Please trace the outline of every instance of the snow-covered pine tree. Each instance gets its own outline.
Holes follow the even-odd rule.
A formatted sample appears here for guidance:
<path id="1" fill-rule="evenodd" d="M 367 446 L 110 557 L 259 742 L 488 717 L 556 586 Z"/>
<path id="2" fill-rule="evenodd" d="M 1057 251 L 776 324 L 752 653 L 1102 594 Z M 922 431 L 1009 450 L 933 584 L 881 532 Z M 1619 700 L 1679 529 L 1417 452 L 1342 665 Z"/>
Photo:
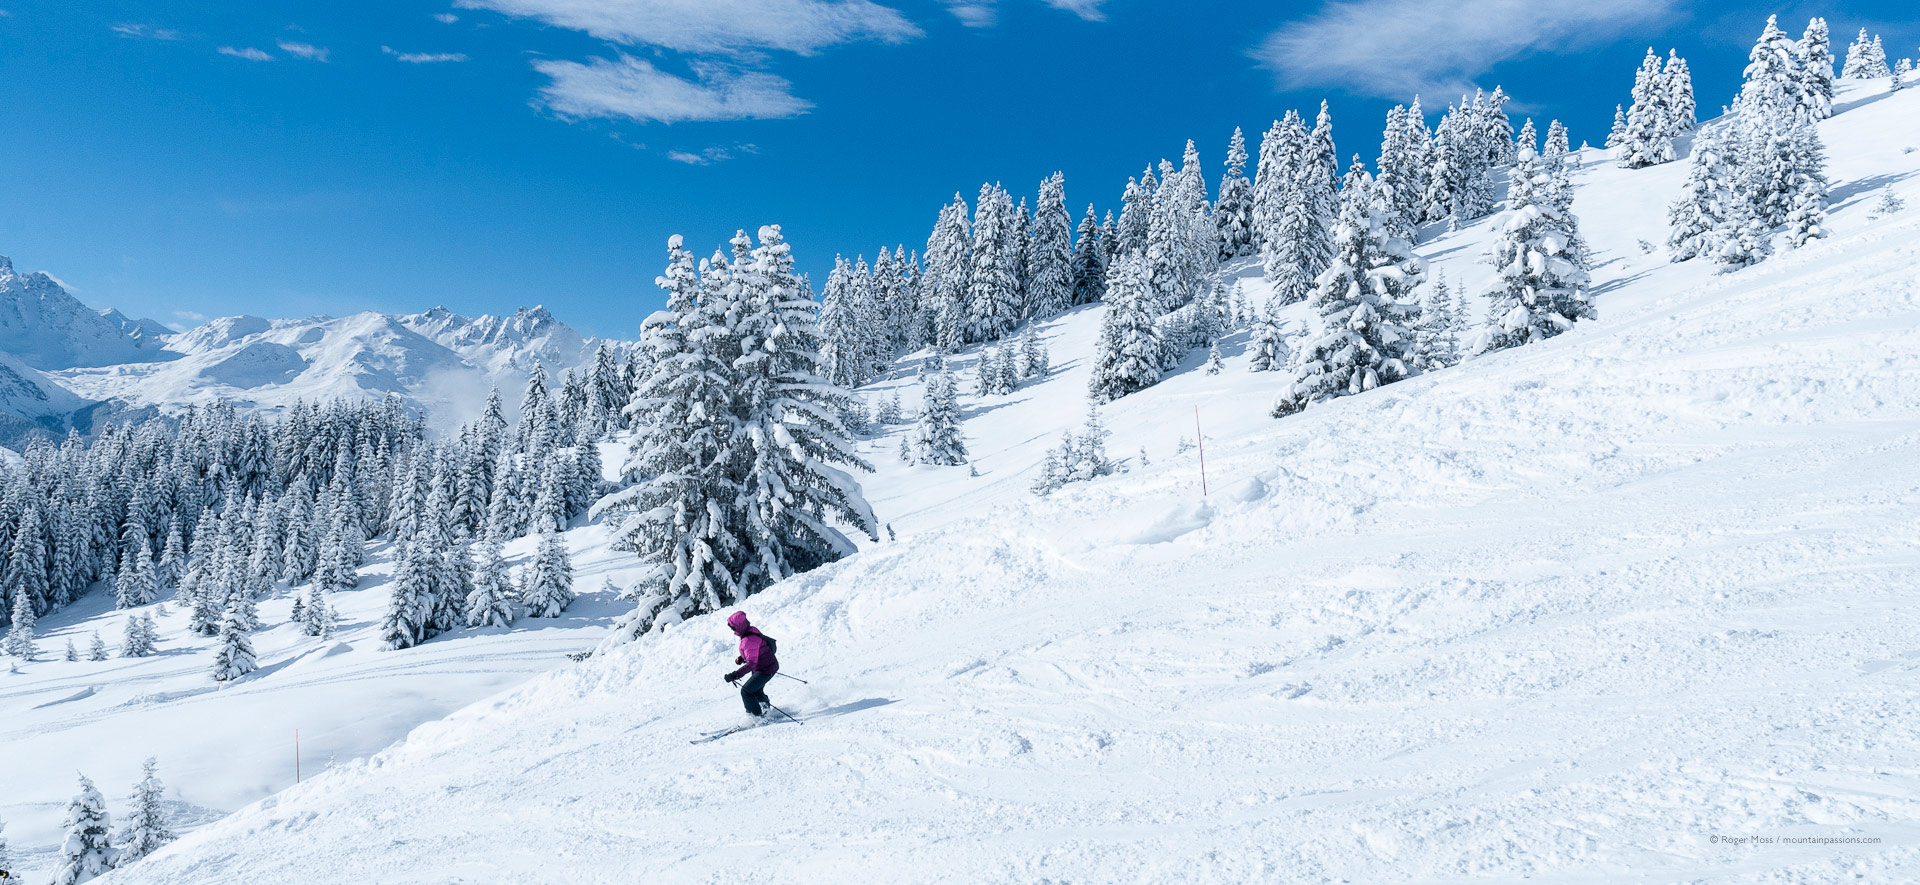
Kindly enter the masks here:
<path id="1" fill-rule="evenodd" d="M 388 649 L 406 649 L 426 640 L 434 603 L 432 582 L 435 556 L 424 545 L 410 540 L 401 540 L 395 555 L 395 571 L 389 583 L 390 591 L 389 604 L 380 626 L 380 637 Z"/>
<path id="2" fill-rule="evenodd" d="M 156 564 L 155 573 L 155 585 L 156 599 L 176 592 L 180 578 L 185 568 L 186 553 L 184 541 L 178 520 L 172 520 L 170 524 L 160 558 Z"/>
<path id="3" fill-rule="evenodd" d="M 63 827 L 66 835 L 56 854 L 51 885 L 76 885 L 90 881 L 109 872 L 118 862 L 120 851 L 112 844 L 111 819 L 104 798 L 88 778 L 80 775 L 80 790 L 69 803 Z"/>
<path id="4" fill-rule="evenodd" d="M 1107 454 L 1105 444 L 1110 434 L 1105 428 L 1099 412 L 1099 403 L 1089 398 L 1087 414 L 1079 433 L 1069 438 L 1072 453 L 1070 458 L 1071 470 L 1067 477 L 1070 481 L 1085 481 L 1113 472 L 1113 463 Z"/>
<path id="5" fill-rule="evenodd" d="M 92 632 L 88 650 L 88 661 L 93 662 L 102 662 L 108 660 L 108 648 L 97 630 Z"/>
<path id="6" fill-rule="evenodd" d="M 327 587 L 317 583 L 309 591 L 304 609 L 297 621 L 304 635 L 322 638 L 330 636 L 337 623 L 337 617 L 334 607 L 330 601 L 331 590 Z"/>
<path id="7" fill-rule="evenodd" d="M 1126 255 L 1115 266 L 1109 282 L 1108 311 L 1101 324 L 1089 386 L 1089 398 L 1096 403 L 1109 402 L 1157 383 L 1160 377 L 1159 363 L 1162 342 L 1149 308 L 1153 296 L 1145 259 L 1137 255 Z"/>
<path id="8" fill-rule="evenodd" d="M 523 570 L 519 589 L 520 601 L 526 608 L 530 617 L 557 618 L 574 599 L 572 566 L 564 542 L 557 533 L 543 533 L 533 561 Z"/>
<path id="9" fill-rule="evenodd" d="M 954 466 L 966 463 L 968 454 L 960 433 L 960 420 L 956 397 L 956 381 L 943 360 L 937 372 L 924 378 L 922 407 L 912 438 L 912 455 L 914 463 L 939 466 Z"/>
<path id="10" fill-rule="evenodd" d="M 1224 367 L 1224 365 L 1217 341 L 1209 345 L 1209 353 L 1204 371 L 1208 376 L 1218 375 Z"/>
<path id="11" fill-rule="evenodd" d="M 1230 140 L 1225 171 L 1214 207 L 1214 216 L 1220 239 L 1220 259 L 1229 260 L 1253 253 L 1252 214 L 1253 185 L 1246 175 L 1246 165 L 1249 158 L 1242 129 L 1236 127 Z"/>
<path id="12" fill-rule="evenodd" d="M 53 606 L 47 574 L 47 556 L 41 511 L 37 504 L 29 503 L 21 508 L 6 565 L 9 589 L 16 597 L 24 597 L 30 601 L 36 615 L 49 611 Z"/>
<path id="13" fill-rule="evenodd" d="M 510 625 L 517 614 L 514 604 L 515 591 L 509 580 L 498 541 L 484 541 L 474 546 L 470 552 L 472 589 L 465 602 L 465 622 L 468 627 L 505 627 Z"/>
<path id="14" fill-rule="evenodd" d="M 1621 165 L 1627 168 L 1639 168 L 1671 161 L 1674 156 L 1671 140 L 1674 133 L 1674 109 L 1668 105 L 1668 92 L 1660 60 L 1650 46 L 1636 74 L 1626 126 L 1619 147 Z"/>
<path id="15" fill-rule="evenodd" d="M 1317 280 L 1310 302 L 1315 319 L 1292 358 L 1293 381 L 1274 399 L 1274 417 L 1291 414 L 1330 397 L 1360 393 L 1412 374 L 1408 359 L 1414 341 L 1404 325 L 1414 314 L 1413 294 L 1424 280 L 1425 266 L 1404 240 L 1389 238 L 1371 210 L 1367 175 L 1362 171 L 1349 176 L 1336 235 L 1337 253 L 1334 263 Z"/>
<path id="16" fill-rule="evenodd" d="M 1080 305 L 1095 302 L 1105 297 L 1106 250 L 1102 242 L 1103 231 L 1097 219 L 1094 206 L 1090 204 L 1078 228 L 1072 261 L 1073 283 L 1073 305 Z"/>
<path id="17" fill-rule="evenodd" d="M 219 638 L 220 646 L 213 663 L 211 674 L 214 681 L 225 682 L 246 675 L 257 669 L 257 660 L 247 632 L 253 628 L 248 624 L 249 616 L 243 609 L 246 604 L 244 596 L 235 596 L 229 603 L 221 624 Z"/>
<path id="18" fill-rule="evenodd" d="M 1815 17 L 1810 20 L 1801 38 L 1794 46 L 1801 82 L 1797 91 L 1804 109 L 1812 120 L 1817 121 L 1831 117 L 1834 86 L 1833 57 L 1829 30 L 1825 18 Z"/>
<path id="19" fill-rule="evenodd" d="M 1057 172 L 1041 183 L 1032 221 L 1033 235 L 1027 257 L 1028 317 L 1044 319 L 1061 313 L 1074 303 L 1073 223 L 1065 205 L 1063 173 Z"/>
<path id="20" fill-rule="evenodd" d="M 1913 75 L 1913 59 L 1901 58 L 1894 67 L 1889 88 L 1890 91 L 1898 91 L 1904 88 L 1907 80 Z"/>
<path id="21" fill-rule="evenodd" d="M 71 636 L 66 641 L 63 656 L 64 660 L 71 662 L 77 662 L 80 658 Z"/>
<path id="22" fill-rule="evenodd" d="M 1870 79 L 1891 76 L 1886 57 L 1878 34 L 1870 38 L 1866 28 L 1862 28 L 1856 41 L 1850 45 L 1843 66 L 1841 75 L 1842 79 Z"/>
<path id="23" fill-rule="evenodd" d="M 1528 116 L 1514 142 L 1514 152 L 1516 156 L 1520 150 L 1531 150 L 1539 153 L 1539 135 L 1532 118 Z"/>
<path id="24" fill-rule="evenodd" d="M 932 344 L 945 353 L 955 353 L 965 343 L 972 264 L 969 213 L 964 198 L 957 192 L 952 202 L 943 208 L 927 243 L 919 289 L 921 308 L 928 316 Z"/>
<path id="25" fill-rule="evenodd" d="M 975 209 L 973 228 L 970 286 L 967 295 L 970 341 L 997 340 L 1016 325 L 1023 311 L 1020 297 L 1018 272 L 1020 263 L 1015 206 L 1005 190 L 994 184 L 982 185 Z"/>
<path id="26" fill-rule="evenodd" d="M 1732 186 L 1733 170 L 1729 165 L 1720 136 L 1720 126 L 1700 131 L 1693 144 L 1689 171 L 1681 195 L 1669 206 L 1667 247 L 1670 261 L 1681 262 L 1715 250 L 1714 234 L 1735 216 Z"/>
<path id="27" fill-rule="evenodd" d="M 1290 356 L 1284 328 L 1278 317 L 1278 297 L 1269 300 L 1263 309 L 1257 311 L 1252 324 L 1249 347 L 1250 357 L 1249 370 L 1256 372 L 1283 370 L 1287 366 Z"/>
<path id="28" fill-rule="evenodd" d="M 745 545 L 735 503 L 747 491 L 728 474 L 726 461 L 735 431 L 730 413 L 734 382 L 733 353 L 737 345 L 727 317 L 732 309 L 723 292 L 728 273 L 722 262 L 709 266 L 703 278 L 695 276 L 693 259 L 677 234 L 670 239 L 668 268 L 656 282 L 667 294 L 667 305 L 643 323 L 643 341 L 658 356 L 648 376 L 637 385 L 629 412 L 653 416 L 634 438 L 621 474 L 635 484 L 602 500 L 594 509 L 615 516 L 614 544 L 659 569 L 656 585 L 647 590 L 632 620 L 621 624 L 625 635 L 638 636 L 663 615 L 673 619 L 723 606 L 740 597 Z M 929 245 L 929 279 L 937 286 L 947 284 L 937 276 L 959 270 L 942 266 L 943 240 L 957 206 L 965 206 L 956 196 L 956 204 L 947 207 Z"/>
<path id="29" fill-rule="evenodd" d="M 163 805 L 164 785 L 157 776 L 157 759 L 149 756 L 143 764 L 143 777 L 134 786 L 129 798 L 130 810 L 118 838 L 120 853 L 114 864 L 116 868 L 122 868 L 151 854 L 176 838 Z"/>
<path id="30" fill-rule="evenodd" d="M 1050 356 L 1047 346 L 1037 333 L 1035 324 L 1030 322 L 1024 328 L 1019 340 L 1020 362 L 1023 368 L 1022 378 L 1037 377 L 1044 378 L 1050 373 Z M 898 408 L 897 388 L 894 394 L 894 409 L 897 415 Z"/>
<path id="31" fill-rule="evenodd" d="M 1501 226 L 1501 236 L 1490 246 L 1485 260 L 1495 268 L 1497 276 L 1489 291 L 1491 303 L 1488 326 L 1472 347 L 1473 353 L 1484 353 L 1546 339 L 1568 330 L 1577 319 L 1592 319 L 1595 315 L 1587 290 L 1588 275 L 1577 246 L 1579 240 L 1577 219 L 1551 198 L 1552 176 L 1531 156 L 1524 156 L 1515 167 L 1509 195 L 1509 211 Z"/>
<path id="32" fill-rule="evenodd" d="M 1617 104 L 1613 122 L 1604 146 L 1609 149 L 1617 149 L 1626 143 L 1628 120 L 1624 105 Z"/>
<path id="33" fill-rule="evenodd" d="M 144 657 L 156 653 L 155 637 L 150 634 L 151 626 L 150 615 L 129 614 L 126 618 L 121 649 L 121 657 Z"/>
<path id="34" fill-rule="evenodd" d="M 31 594 L 16 590 L 10 615 L 10 628 L 5 640 L 5 653 L 28 662 L 34 660 L 37 654 L 35 639 L 36 618 Z"/>
<path id="35" fill-rule="evenodd" d="M 1550 122 L 1547 134 L 1543 154 L 1543 159 L 1558 166 L 1564 162 L 1564 158 L 1570 153 L 1569 136 L 1566 127 L 1559 120 L 1555 119 Z"/>
<path id="36" fill-rule="evenodd" d="M 1034 495 L 1043 497 L 1058 489 L 1062 483 L 1060 456 L 1056 449 L 1047 449 L 1034 481 L 1029 488 Z"/>
<path id="37" fill-rule="evenodd" d="M 853 265 L 842 257 L 836 256 L 834 266 L 829 275 L 822 295 L 819 316 L 822 370 L 829 382 L 855 388 L 867 380 L 867 360 L 860 347 L 863 318 L 860 314 L 853 278 Z"/>
<path id="38" fill-rule="evenodd" d="M 1313 234 L 1318 220 L 1316 203 L 1309 200 L 1305 189 L 1316 177 L 1308 162 L 1310 135 L 1298 113 L 1290 110 L 1269 134 L 1270 145 L 1263 143 L 1261 158 L 1263 179 L 1256 187 L 1255 235 L 1260 244 L 1264 275 L 1282 300 L 1303 296 L 1317 249 L 1307 241 Z M 1266 168 L 1271 153 L 1273 166 Z"/>

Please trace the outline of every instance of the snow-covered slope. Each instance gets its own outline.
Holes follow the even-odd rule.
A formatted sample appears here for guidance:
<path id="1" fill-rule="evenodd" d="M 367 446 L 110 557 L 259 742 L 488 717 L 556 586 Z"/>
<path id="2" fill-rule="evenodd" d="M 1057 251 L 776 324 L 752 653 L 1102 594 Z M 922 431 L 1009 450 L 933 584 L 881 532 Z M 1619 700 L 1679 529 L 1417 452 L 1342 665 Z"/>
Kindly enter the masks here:
<path id="1" fill-rule="evenodd" d="M 45 370 L 160 360 L 168 358 L 152 335 L 130 333 L 124 317 L 114 310 L 112 319 L 83 305 L 50 276 L 41 272 L 18 274 L 9 259 L 0 255 L 0 351 L 33 368 Z"/>
<path id="2" fill-rule="evenodd" d="M 196 831 L 115 882 L 1139 881 L 1913 881 L 1920 878 L 1920 735 L 1912 712 L 1920 695 L 1920 522 L 1920 212 L 1869 223 L 1867 205 L 1884 185 L 1919 204 L 1920 90 L 1885 96 L 1872 84 L 1849 84 L 1826 135 L 1835 185 L 1833 237 L 1724 278 L 1647 253 L 1685 167 L 1624 171 L 1589 156 L 1574 207 L 1598 253 L 1599 319 L 1561 337 L 1273 420 L 1265 415 L 1277 378 L 1248 372 L 1233 338 L 1222 375 L 1183 370 L 1103 412 L 1126 472 L 1036 500 L 1025 491 L 1042 451 L 1078 419 L 1100 307 L 1046 324 L 1056 373 L 1007 397 L 962 400 L 978 472 L 896 464 L 899 426 L 866 443 L 869 498 L 901 537 L 774 588 L 745 607 L 780 643 L 786 670 L 812 684 L 777 680 L 774 702 L 805 719 L 690 746 L 689 736 L 739 719 L 736 697 L 719 679 L 734 651 L 718 618 L 702 618 L 428 723 L 385 752 L 341 765 Z M 89 773 L 105 784 L 129 783 L 157 730 L 117 723 L 112 703 L 64 718 L 63 747 L 90 747 Z M 0 682 L 9 744 L 91 695 L 83 667 Z M 269 753 L 228 691 L 194 695 L 212 747 Z M 264 790 L 263 761 L 226 772 L 203 751 L 178 761 L 187 797 Z M 1454 281 L 1481 282 L 1485 221 L 1421 246 Z M 237 688 L 267 693 L 322 653 L 295 640 L 264 656 L 268 671 Z M 32 780 L 34 819 L 57 819 L 65 771 Z M 357 712 L 420 714 L 370 679 Z M 22 809 L 3 809 L 19 845 L 49 847 L 51 823 L 20 838 Z M 906 371 L 866 392 L 918 402 Z M 364 747 L 374 731 L 342 718 L 309 729 L 345 728 Z M 1733 844 L 1751 836 L 1872 842 Z M 1205 483 L 1197 452 L 1178 448 L 1205 427 Z M 159 693 L 135 708 L 157 717 L 174 701 Z M 598 527 L 569 536 L 588 560 Z"/>
<path id="3" fill-rule="evenodd" d="M 399 316 L 399 322 L 446 347 L 491 373 L 524 375 L 532 371 L 536 364 L 545 366 L 551 374 L 583 364 L 592 357 L 592 344 L 541 306 L 519 309 L 510 317 L 480 316 L 475 319 L 455 314 L 443 307 L 436 307 L 422 313 Z"/>

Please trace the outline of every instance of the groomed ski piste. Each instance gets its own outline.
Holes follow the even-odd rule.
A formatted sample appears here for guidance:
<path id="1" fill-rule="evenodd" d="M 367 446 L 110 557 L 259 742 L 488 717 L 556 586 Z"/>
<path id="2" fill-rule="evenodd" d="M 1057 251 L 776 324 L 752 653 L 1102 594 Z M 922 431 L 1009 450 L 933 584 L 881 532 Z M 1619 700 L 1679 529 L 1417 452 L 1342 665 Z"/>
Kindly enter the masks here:
<path id="1" fill-rule="evenodd" d="M 1702 261 L 1670 265 L 1657 247 L 1686 162 L 1627 172 L 1587 150 L 1573 208 L 1595 250 L 1598 319 L 1552 339 L 1274 419 L 1266 414 L 1280 375 L 1247 372 L 1238 337 L 1223 343 L 1227 370 L 1207 376 L 1198 353 L 1159 384 L 1102 410 L 1121 472 L 1037 498 L 1027 491 L 1045 449 L 1079 423 L 1099 306 L 1046 325 L 1055 371 L 1006 397 L 961 398 L 977 473 L 897 463 L 899 425 L 866 443 L 868 499 L 899 536 L 753 597 L 743 609 L 779 643 L 786 679 L 768 686 L 775 704 L 805 720 L 688 743 L 745 717 L 725 674 L 735 645 L 720 616 L 699 618 L 575 665 L 557 654 L 598 634 L 586 626 L 542 644 L 451 637 L 410 652 L 375 652 L 368 628 L 334 637 L 377 674 L 334 700 L 335 722 L 389 717 L 360 740 L 441 712 L 411 693 L 442 684 L 440 702 L 554 664 L 554 669 L 430 722 L 367 759 L 349 758 L 198 829 L 105 881 L 118 883 L 515 882 L 1377 882 L 1404 881 L 1903 882 L 1920 873 L 1920 213 L 1868 220 L 1882 187 L 1920 204 L 1920 90 L 1888 94 L 1885 81 L 1846 82 L 1822 133 L 1830 158 L 1832 236 L 1723 277 Z M 44 739 L 126 758 L 87 772 L 113 797 L 150 752 L 185 795 L 240 795 L 266 786 L 250 754 L 281 754 L 285 740 L 250 747 L 248 717 L 322 697 L 290 684 L 301 666 L 326 666 L 321 652 L 263 643 L 263 672 L 180 713 L 222 740 L 183 754 L 150 713 L 101 708 Z M 1419 246 L 1452 281 L 1480 290 L 1492 271 L 1477 263 L 1498 215 Z M 62 687 L 12 678 L 5 686 L 6 746 L 36 748 L 32 730 Z M 604 527 L 570 532 L 583 591 L 632 559 L 596 548 Z M 470 679 L 404 675 L 465 643 L 484 649 Z M 919 402 L 910 366 L 861 393 Z M 42 649 L 114 616 L 48 623 Z M 29 775 L 49 797 L 71 793 L 69 771 Z M 33 846 L 23 813 L 9 807 L 15 846 Z M 1190 439 L 1204 427 L 1207 495 Z M 288 690 L 251 708 L 239 700 L 279 684 Z"/>

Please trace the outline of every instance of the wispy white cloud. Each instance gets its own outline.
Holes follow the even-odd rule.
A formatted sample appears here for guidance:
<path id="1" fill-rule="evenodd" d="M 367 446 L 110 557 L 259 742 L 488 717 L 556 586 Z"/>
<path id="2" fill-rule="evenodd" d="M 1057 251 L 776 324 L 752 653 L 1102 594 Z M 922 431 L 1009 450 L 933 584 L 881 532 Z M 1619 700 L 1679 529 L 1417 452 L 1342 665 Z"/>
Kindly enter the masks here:
<path id="1" fill-rule="evenodd" d="M 175 310 L 171 312 L 172 317 L 185 323 L 193 325 L 197 325 L 205 322 L 209 318 L 204 314 L 187 310 Z"/>
<path id="2" fill-rule="evenodd" d="M 1339 87 L 1383 97 L 1401 98 L 1422 91 L 1443 93 L 1460 89 L 1501 62 L 1536 52 L 1562 50 L 1603 41 L 1672 13 L 1677 0 L 1609 0 L 1605 2 L 1550 3 L 1537 0 L 1459 0 L 1436 4 L 1426 0 L 1346 0 L 1327 4 L 1312 16 L 1283 25 L 1250 53 L 1257 62 L 1275 72 L 1286 87 Z"/>
<path id="3" fill-rule="evenodd" d="M 278 48 L 296 57 L 307 60 L 325 63 L 329 60 L 330 50 L 301 42 L 282 41 L 277 43 Z"/>
<path id="4" fill-rule="evenodd" d="M 679 51 L 703 53 L 730 53 L 777 50 L 806 54 L 837 44 L 866 40 L 898 43 L 918 36 L 923 32 L 898 11 L 866 0 L 457 0 L 456 6 L 491 10 L 514 16 L 532 18 L 617 43 L 650 45 Z"/>
<path id="5" fill-rule="evenodd" d="M 268 61 L 275 60 L 273 56 L 263 51 L 253 47 L 237 48 L 230 46 L 223 46 L 216 49 L 219 54 L 227 55 L 251 61 Z"/>
<path id="6" fill-rule="evenodd" d="M 949 10 L 965 27 L 991 27 L 998 23 L 998 0 L 945 0 Z M 1087 21 L 1104 21 L 1106 16 L 1101 8 L 1107 0 L 1043 0 L 1048 6 L 1072 13 Z"/>
<path id="7" fill-rule="evenodd" d="M 139 39 L 149 39 L 167 41 L 179 40 L 182 35 L 178 30 L 139 23 L 118 23 L 111 26 L 110 30 L 123 37 Z"/>
<path id="8" fill-rule="evenodd" d="M 395 50 L 389 46 L 382 45 L 382 52 L 395 57 L 397 61 L 414 64 L 466 62 L 469 57 L 463 53 L 405 53 Z"/>
<path id="9" fill-rule="evenodd" d="M 617 60 L 595 58 L 584 64 L 570 61 L 542 60 L 534 62 L 534 68 L 551 79 L 540 91 L 542 104 L 564 118 L 625 118 L 637 121 L 678 122 L 786 118 L 811 110 L 812 104 L 791 94 L 788 80 L 768 73 L 736 71 L 709 64 L 694 65 L 695 80 L 686 79 L 661 71 L 648 61 L 623 55 Z"/>
<path id="10" fill-rule="evenodd" d="M 451 13 L 439 13 L 432 16 L 435 20 L 445 24 L 452 24 L 458 21 L 459 17 L 455 14 Z"/>
<path id="11" fill-rule="evenodd" d="M 667 155 L 670 160 L 691 165 L 707 165 L 732 159 L 738 153 L 750 154 L 757 153 L 757 146 L 753 144 L 740 144 L 731 148 L 719 147 L 709 147 L 696 152 L 677 150 L 670 150 Z"/>

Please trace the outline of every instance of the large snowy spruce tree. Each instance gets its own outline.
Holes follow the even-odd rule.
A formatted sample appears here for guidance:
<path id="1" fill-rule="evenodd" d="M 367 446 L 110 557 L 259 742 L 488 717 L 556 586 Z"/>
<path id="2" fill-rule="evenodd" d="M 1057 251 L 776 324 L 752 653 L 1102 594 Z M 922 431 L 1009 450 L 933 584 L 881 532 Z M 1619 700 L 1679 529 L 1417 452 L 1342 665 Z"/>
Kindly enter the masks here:
<path id="1" fill-rule="evenodd" d="M 1565 173 L 1545 168 L 1529 151 L 1522 155 L 1511 176 L 1507 215 L 1501 220 L 1500 237 L 1490 246 L 1486 259 L 1495 269 L 1497 275 L 1489 291 L 1490 304 L 1489 323 L 1471 349 L 1478 354 L 1549 338 L 1570 328 L 1575 320 L 1595 317 L 1587 289 L 1588 276 L 1575 217 L 1559 196 L 1565 185 L 1555 178 Z"/>

